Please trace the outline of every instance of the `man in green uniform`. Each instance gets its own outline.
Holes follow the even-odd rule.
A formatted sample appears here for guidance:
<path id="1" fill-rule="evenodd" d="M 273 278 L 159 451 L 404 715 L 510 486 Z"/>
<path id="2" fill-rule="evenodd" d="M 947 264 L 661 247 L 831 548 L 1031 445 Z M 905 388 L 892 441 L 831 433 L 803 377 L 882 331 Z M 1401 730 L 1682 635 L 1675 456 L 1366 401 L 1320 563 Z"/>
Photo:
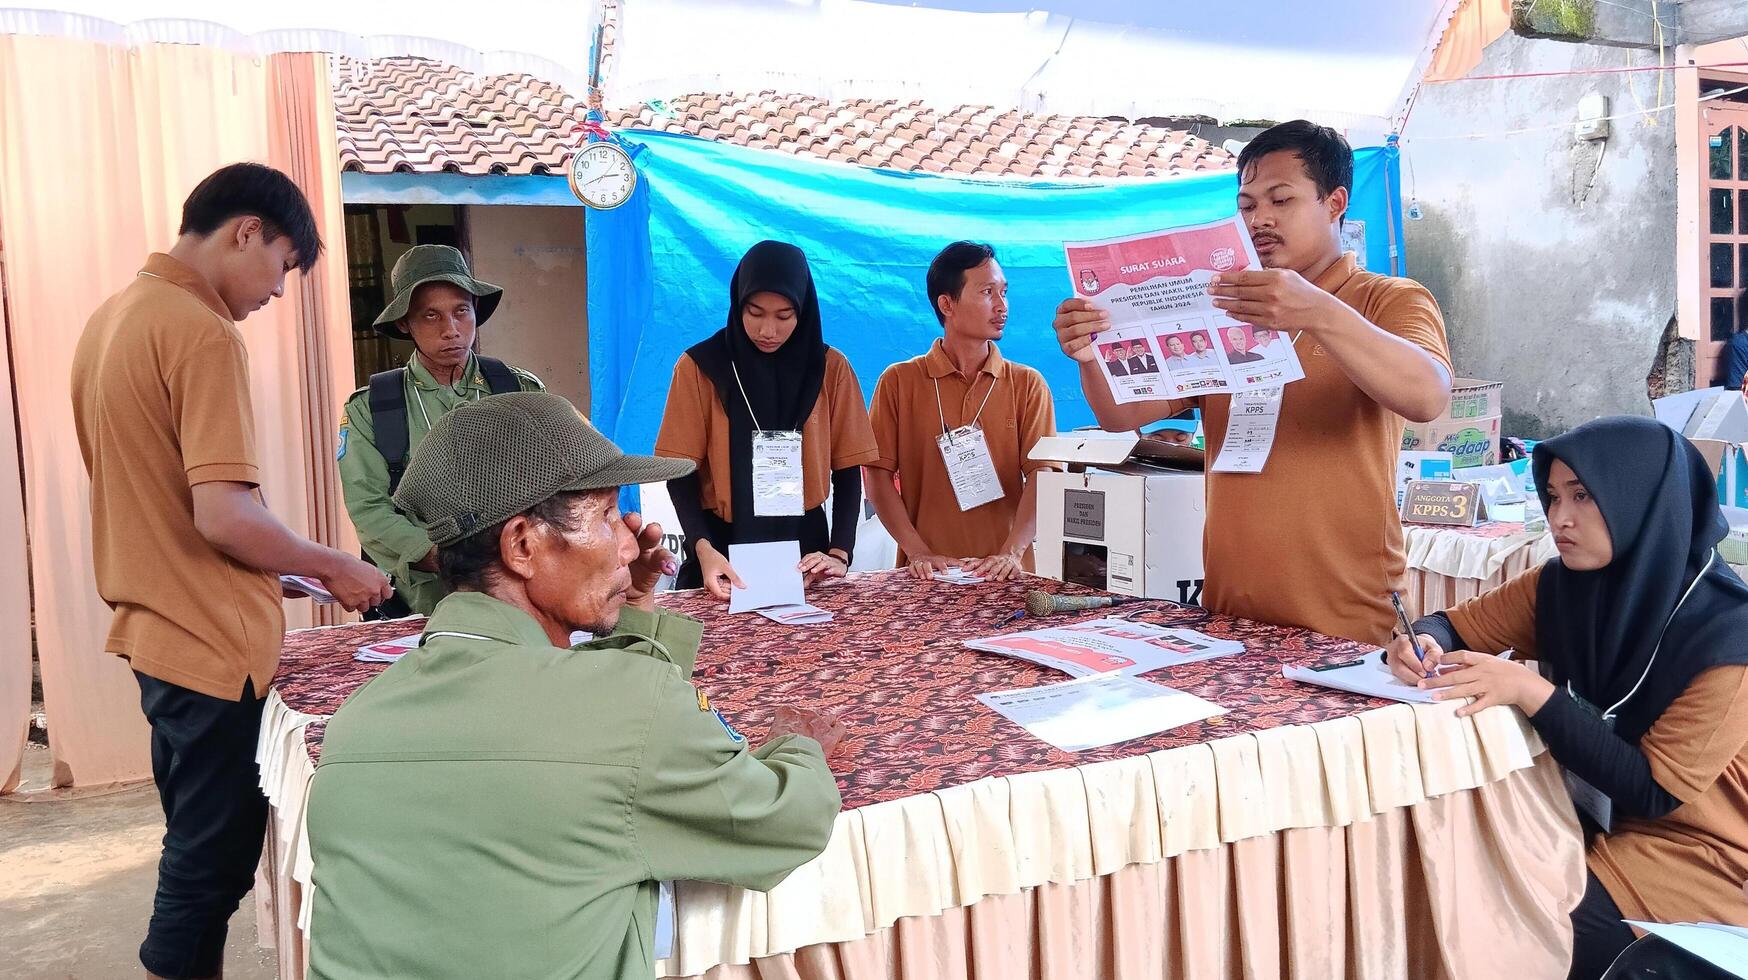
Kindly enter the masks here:
<path id="1" fill-rule="evenodd" d="M 436 574 L 436 552 L 426 533 L 395 507 L 391 499 L 408 459 L 437 419 L 457 406 L 496 393 L 544 390 L 536 376 L 473 352 L 476 329 L 492 315 L 502 296 L 502 288 L 473 278 L 461 253 L 450 246 L 420 245 L 403 254 L 390 274 L 394 297 L 375 322 L 376 330 L 392 339 L 411 340 L 417 349 L 405 367 L 374 374 L 369 385 L 357 390 L 345 404 L 339 426 L 337 457 L 346 505 L 367 556 L 391 576 L 398 596 L 379 610 L 388 618 L 413 612 L 428 615 L 444 593 Z"/>
<path id="2" fill-rule="evenodd" d="M 829 715 L 798 708 L 779 709 L 767 742 L 753 751 L 689 681 L 703 627 L 695 619 L 655 609 L 651 590 L 675 559 L 661 545 L 661 528 L 616 509 L 619 485 L 665 481 L 692 472 L 692 462 L 623 455 L 557 395 L 530 393 L 490 397 L 437 419 L 394 499 L 437 543 L 443 580 L 453 589 L 426 624 L 421 645 L 353 695 L 329 723 L 307 810 L 315 882 L 309 975 L 320 979 L 521 977 L 644 980 L 654 976 L 653 931 L 659 880 L 696 878 L 767 890 L 826 847 L 841 801 L 827 759 L 843 730 Z M 566 648 L 575 629 L 601 638 Z"/>

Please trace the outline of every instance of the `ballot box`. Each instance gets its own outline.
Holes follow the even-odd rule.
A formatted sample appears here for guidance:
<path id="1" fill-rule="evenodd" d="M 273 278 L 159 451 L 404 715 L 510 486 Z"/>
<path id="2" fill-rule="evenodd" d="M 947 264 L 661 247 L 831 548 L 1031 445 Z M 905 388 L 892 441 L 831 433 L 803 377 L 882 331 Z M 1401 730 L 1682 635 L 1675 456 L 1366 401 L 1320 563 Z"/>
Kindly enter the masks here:
<path id="1" fill-rule="evenodd" d="M 1041 439 L 1030 454 L 1032 459 L 1066 463 L 1068 472 L 1042 471 L 1038 474 L 1036 572 L 1040 575 L 1125 595 L 1200 604 L 1203 581 L 1202 542 L 1205 519 L 1205 484 L 1200 451 L 1121 433 L 1075 432 Z"/>

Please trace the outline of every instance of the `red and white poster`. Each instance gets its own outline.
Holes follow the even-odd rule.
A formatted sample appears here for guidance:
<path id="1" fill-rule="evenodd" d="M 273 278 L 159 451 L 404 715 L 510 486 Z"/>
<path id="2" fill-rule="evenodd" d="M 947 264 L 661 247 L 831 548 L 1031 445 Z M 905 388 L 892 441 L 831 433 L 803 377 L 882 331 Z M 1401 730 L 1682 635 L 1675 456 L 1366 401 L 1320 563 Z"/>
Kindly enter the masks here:
<path id="1" fill-rule="evenodd" d="M 1240 218 L 1234 217 L 1214 222 L 1134 236 L 1063 245 L 1077 294 L 1111 313 L 1112 329 L 1093 340 L 1105 378 L 1117 403 L 1189 397 L 1280 386 L 1305 377 L 1289 337 L 1234 320 L 1215 307 L 1206 287 L 1214 274 L 1262 268 Z"/>

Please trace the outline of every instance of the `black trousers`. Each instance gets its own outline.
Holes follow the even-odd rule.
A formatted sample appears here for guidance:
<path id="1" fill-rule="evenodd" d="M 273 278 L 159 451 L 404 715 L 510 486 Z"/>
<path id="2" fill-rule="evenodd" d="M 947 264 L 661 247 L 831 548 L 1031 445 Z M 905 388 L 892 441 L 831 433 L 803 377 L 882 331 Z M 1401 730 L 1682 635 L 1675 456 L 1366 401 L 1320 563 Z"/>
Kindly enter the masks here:
<path id="1" fill-rule="evenodd" d="M 1632 929 L 1623 922 L 1619 908 L 1593 873 L 1587 873 L 1587 883 L 1583 897 L 1571 915 L 1574 932 L 1574 953 L 1568 980 L 1600 980 L 1615 960 L 1636 939 Z"/>
<path id="2" fill-rule="evenodd" d="M 153 914 L 139 956 L 148 972 L 173 980 L 212 977 L 221 971 L 229 920 L 252 885 L 253 875 L 262 851 L 268 805 L 260 790 L 255 752 L 264 701 L 247 680 L 238 701 L 215 698 L 136 672 L 144 712 L 151 728 L 151 763 L 166 822 Z"/>
<path id="3" fill-rule="evenodd" d="M 1604 976 L 1604 980 L 1734 980 L 1734 976 L 1696 956 L 1655 936 L 1647 935 L 1633 943 L 1617 960 Z"/>

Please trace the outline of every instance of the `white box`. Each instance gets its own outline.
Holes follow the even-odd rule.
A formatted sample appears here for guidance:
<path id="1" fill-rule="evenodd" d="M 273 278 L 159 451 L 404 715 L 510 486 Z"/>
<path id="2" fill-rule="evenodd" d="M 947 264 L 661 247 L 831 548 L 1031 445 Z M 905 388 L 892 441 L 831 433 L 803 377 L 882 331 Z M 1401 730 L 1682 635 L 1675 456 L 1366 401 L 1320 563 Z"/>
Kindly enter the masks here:
<path id="1" fill-rule="evenodd" d="M 1125 595 L 1200 604 L 1203 581 L 1202 543 L 1205 520 L 1205 481 L 1203 472 L 1162 468 L 1128 459 L 1138 440 L 1134 436 L 1093 433 L 1042 438 L 1030 456 L 1088 468 L 1081 472 L 1041 471 L 1038 475 L 1038 518 L 1035 556 L 1037 574 Z"/>

